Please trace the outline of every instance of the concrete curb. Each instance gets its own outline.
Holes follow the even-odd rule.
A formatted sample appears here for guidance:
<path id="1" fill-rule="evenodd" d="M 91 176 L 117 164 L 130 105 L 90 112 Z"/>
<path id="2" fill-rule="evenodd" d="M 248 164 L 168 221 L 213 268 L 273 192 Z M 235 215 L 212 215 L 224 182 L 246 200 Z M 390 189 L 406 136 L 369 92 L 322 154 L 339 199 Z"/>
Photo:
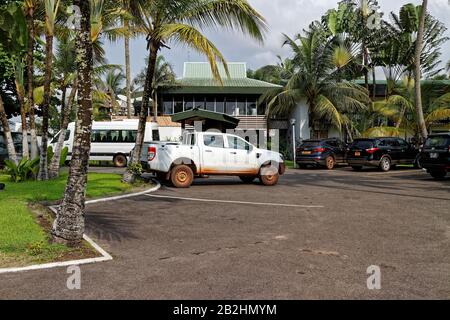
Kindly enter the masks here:
<path id="1" fill-rule="evenodd" d="M 13 273 L 28 271 L 47 269 L 61 267 L 66 267 L 74 265 L 79 265 L 96 263 L 101 262 L 110 261 L 114 258 L 84 233 L 83 239 L 89 243 L 97 252 L 101 254 L 101 257 L 84 259 L 50 263 L 45 264 L 33 265 L 25 267 L 11 268 L 0 268 L 0 274 Z M 155 180 L 152 181 L 157 185 L 147 190 L 135 193 L 118 196 L 86 201 L 86 204 L 91 204 L 124 199 L 143 195 L 157 191 L 162 186 L 159 182 Z M 51 206 L 49 207 L 55 214 L 57 210 L 57 206 Z"/>

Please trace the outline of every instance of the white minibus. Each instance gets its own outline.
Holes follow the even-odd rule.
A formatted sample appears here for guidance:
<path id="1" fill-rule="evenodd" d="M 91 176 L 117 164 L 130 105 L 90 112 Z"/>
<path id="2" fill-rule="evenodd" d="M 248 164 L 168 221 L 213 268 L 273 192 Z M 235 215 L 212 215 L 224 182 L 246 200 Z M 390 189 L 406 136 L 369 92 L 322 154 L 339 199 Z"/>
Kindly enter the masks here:
<path id="1" fill-rule="evenodd" d="M 93 122 L 91 138 L 91 143 L 90 160 L 99 161 L 113 161 L 115 167 L 126 167 L 131 151 L 135 145 L 138 126 L 138 120 L 120 120 L 122 121 L 102 122 Z M 144 142 L 159 141 L 159 128 L 158 124 L 151 122 L 147 122 L 146 127 Z M 64 146 L 68 148 L 68 155 L 67 160 L 71 160 L 75 129 L 75 123 L 70 123 L 66 132 Z M 60 132 L 52 140 L 50 144 L 54 151 Z"/>

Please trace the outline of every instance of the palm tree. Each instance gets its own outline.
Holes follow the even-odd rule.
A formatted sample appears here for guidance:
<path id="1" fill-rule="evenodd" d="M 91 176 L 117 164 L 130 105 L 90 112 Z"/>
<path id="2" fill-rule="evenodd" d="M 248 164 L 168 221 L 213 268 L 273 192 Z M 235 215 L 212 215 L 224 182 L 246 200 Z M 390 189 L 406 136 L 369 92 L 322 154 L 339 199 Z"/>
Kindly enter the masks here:
<path id="1" fill-rule="evenodd" d="M 59 39 L 58 46 L 56 52 L 54 66 L 56 78 L 56 82 L 58 82 L 58 86 L 62 93 L 61 106 L 60 134 L 54 151 L 54 155 L 49 166 L 48 173 L 50 179 L 56 179 L 59 175 L 61 152 L 63 147 L 65 135 L 68 125 L 71 112 L 77 89 L 77 81 L 75 55 L 75 42 L 66 37 L 64 37 Z M 70 85 L 71 90 L 68 98 L 66 102 L 66 91 Z"/>
<path id="2" fill-rule="evenodd" d="M 0 121 L 2 125 L 3 129 L 3 133 L 5 138 L 5 141 L 7 146 L 8 156 L 11 161 L 17 164 L 17 157 L 11 133 L 9 124 L 5 110 L 3 100 L 0 93 Z"/>
<path id="3" fill-rule="evenodd" d="M 418 120 L 418 124 L 420 129 L 420 134 L 423 140 L 424 140 L 428 137 L 428 133 L 423 112 L 422 102 L 421 81 L 422 77 L 421 68 L 421 58 L 423 47 L 424 33 L 425 25 L 425 21 L 427 14 L 427 10 L 428 0 L 423 0 L 417 37 L 414 59 L 415 63 L 415 68 L 414 72 L 415 76 L 415 93 L 416 111 Z"/>
<path id="4" fill-rule="evenodd" d="M 25 0 L 24 3 L 25 14 L 27 23 L 28 34 L 27 61 L 27 103 L 29 114 L 30 129 L 31 139 L 31 152 L 30 154 L 32 160 L 38 157 L 38 145 L 35 120 L 34 103 L 33 93 L 34 91 L 34 54 L 35 32 L 34 20 L 35 4 L 35 0 Z"/>
<path id="5" fill-rule="evenodd" d="M 331 123 L 339 130 L 345 129 L 350 136 L 351 122 L 349 115 L 366 109 L 370 102 L 367 90 L 342 78 L 347 66 L 351 64 L 352 57 L 347 48 L 334 45 L 335 38 L 329 39 L 318 24 L 311 26 L 310 30 L 306 32 L 305 36 L 298 35 L 295 40 L 285 35 L 285 45 L 289 45 L 294 53 L 293 61 L 296 65 L 296 72 L 285 87 L 271 91 L 262 96 L 261 100 L 268 103 L 267 115 L 290 115 L 300 101 L 305 99 L 309 106 L 311 123 L 321 120 Z"/>
<path id="6" fill-rule="evenodd" d="M 25 99 L 24 76 L 24 63 L 20 57 L 16 57 L 15 66 L 15 83 L 17 95 L 18 100 L 20 108 L 22 133 L 22 157 L 29 159 L 30 155 L 29 153 L 28 138 L 28 133 L 26 111 Z"/>
<path id="7" fill-rule="evenodd" d="M 210 64 L 215 78 L 221 82 L 216 60 L 223 62 L 227 71 L 225 59 L 216 47 L 198 30 L 207 27 L 221 26 L 229 29 L 240 30 L 249 35 L 253 38 L 262 41 L 262 30 L 266 28 L 264 18 L 248 4 L 247 0 L 181 0 L 177 1 L 157 0 L 150 1 L 138 0 L 133 10 L 138 24 L 147 34 L 147 47 L 149 51 L 149 63 L 147 68 L 142 105 L 140 113 L 136 145 L 133 152 L 132 159 L 128 165 L 133 166 L 138 164 L 143 142 L 152 89 L 156 62 L 159 50 L 167 46 L 168 41 L 177 42 L 189 46 L 206 56 Z M 127 170 L 122 179 L 127 182 L 132 182 L 135 178 L 131 170 Z"/>
<path id="8" fill-rule="evenodd" d="M 106 93 L 107 97 L 106 103 L 106 107 L 111 114 L 116 113 L 120 106 L 116 99 L 117 94 L 121 92 L 123 88 L 122 86 L 125 79 L 121 68 L 115 68 L 107 72 L 104 80 L 99 79 L 100 81 L 98 84 L 98 89 L 102 90 Z"/>
<path id="9" fill-rule="evenodd" d="M 155 69 L 154 78 L 152 82 L 152 92 L 151 96 L 153 103 L 153 111 L 154 121 L 157 122 L 157 112 L 158 108 L 157 103 L 158 100 L 157 95 L 157 89 L 162 85 L 168 85 L 176 83 L 175 77 L 176 78 L 172 65 L 166 61 L 165 57 L 161 55 L 157 57 Z M 146 70 L 144 69 L 136 76 L 133 82 L 142 90 L 145 86 Z M 149 57 L 145 59 L 147 66 Z"/>
<path id="10" fill-rule="evenodd" d="M 40 180 L 48 180 L 48 159 L 47 155 L 48 143 L 49 113 L 51 98 L 52 65 L 53 61 L 53 43 L 55 30 L 55 26 L 60 2 L 60 0 L 44 0 L 45 4 L 45 37 L 46 41 L 45 62 L 44 87 L 44 100 L 42 106 L 42 140 L 41 147 L 40 164 L 38 178 Z"/>
<path id="11" fill-rule="evenodd" d="M 52 233 L 54 241 L 64 243 L 71 245 L 79 245 L 82 241 L 84 230 L 84 218 L 85 196 L 90 148 L 91 139 L 92 113 L 92 94 L 91 90 L 92 82 L 93 58 L 93 47 L 91 39 L 90 6 L 90 2 L 82 0 L 74 0 L 73 4 L 78 6 L 81 11 L 81 18 L 80 29 L 77 34 L 76 48 L 78 81 L 79 85 L 78 97 L 77 126 L 76 130 L 70 170 L 63 201 L 57 213 L 56 219 L 54 223 Z"/>

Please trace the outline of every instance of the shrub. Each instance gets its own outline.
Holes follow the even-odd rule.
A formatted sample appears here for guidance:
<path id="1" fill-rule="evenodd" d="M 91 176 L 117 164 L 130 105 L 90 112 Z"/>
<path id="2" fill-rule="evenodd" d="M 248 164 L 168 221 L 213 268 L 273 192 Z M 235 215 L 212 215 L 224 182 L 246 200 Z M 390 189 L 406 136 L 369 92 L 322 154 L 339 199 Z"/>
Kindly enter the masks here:
<path id="1" fill-rule="evenodd" d="M 14 182 L 19 182 L 26 181 L 30 179 L 35 179 L 37 175 L 39 169 L 39 165 L 40 159 L 38 158 L 31 160 L 27 158 L 23 158 L 17 165 L 13 162 L 9 160 L 5 160 L 5 173 L 10 176 L 11 180 Z"/>

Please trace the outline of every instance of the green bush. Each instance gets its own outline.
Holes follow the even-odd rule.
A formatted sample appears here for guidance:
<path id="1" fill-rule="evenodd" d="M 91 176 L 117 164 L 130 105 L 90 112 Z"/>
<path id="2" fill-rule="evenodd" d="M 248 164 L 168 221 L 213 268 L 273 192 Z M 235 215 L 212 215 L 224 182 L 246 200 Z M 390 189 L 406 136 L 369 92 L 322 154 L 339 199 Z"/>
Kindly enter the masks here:
<path id="1" fill-rule="evenodd" d="M 64 147 L 61 151 L 60 162 L 60 167 L 64 166 L 67 159 L 68 153 L 68 147 Z M 52 146 L 49 146 L 47 152 L 48 159 L 48 163 L 52 163 L 51 162 L 54 156 L 54 152 Z"/>
<path id="2" fill-rule="evenodd" d="M 11 180 L 14 182 L 19 182 L 26 181 L 30 179 L 35 179 L 37 175 L 39 169 L 39 165 L 40 159 L 38 158 L 31 160 L 27 158 L 23 158 L 17 165 L 13 162 L 9 160 L 5 160 L 5 173 L 10 176 Z"/>

